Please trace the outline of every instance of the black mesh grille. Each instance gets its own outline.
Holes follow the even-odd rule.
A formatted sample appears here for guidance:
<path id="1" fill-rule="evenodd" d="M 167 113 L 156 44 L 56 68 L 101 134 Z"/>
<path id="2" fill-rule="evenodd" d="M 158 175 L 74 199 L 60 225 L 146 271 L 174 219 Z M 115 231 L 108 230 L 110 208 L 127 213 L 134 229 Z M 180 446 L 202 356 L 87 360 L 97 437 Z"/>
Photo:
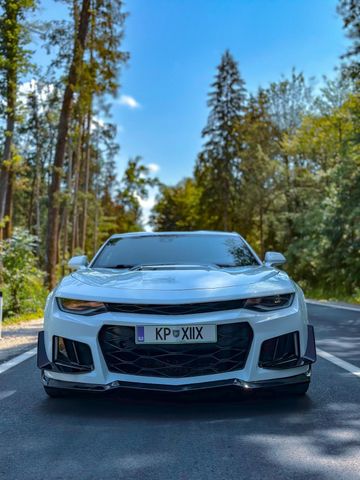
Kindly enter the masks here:
<path id="1" fill-rule="evenodd" d="M 109 311 L 127 313 L 143 314 L 166 315 L 177 315 L 196 314 L 230 310 L 243 308 L 245 301 L 244 299 L 224 301 L 182 304 L 138 304 L 116 303 L 107 303 L 106 307 Z"/>
<path id="2" fill-rule="evenodd" d="M 164 344 L 144 345 L 135 345 L 135 328 L 126 326 L 104 326 L 99 333 L 99 342 L 109 371 L 124 374 L 160 377 L 185 377 L 214 374 L 228 372 L 244 368 L 253 337 L 252 329 L 247 322 L 218 325 L 217 330 L 218 339 L 216 343 L 169 345 Z"/>

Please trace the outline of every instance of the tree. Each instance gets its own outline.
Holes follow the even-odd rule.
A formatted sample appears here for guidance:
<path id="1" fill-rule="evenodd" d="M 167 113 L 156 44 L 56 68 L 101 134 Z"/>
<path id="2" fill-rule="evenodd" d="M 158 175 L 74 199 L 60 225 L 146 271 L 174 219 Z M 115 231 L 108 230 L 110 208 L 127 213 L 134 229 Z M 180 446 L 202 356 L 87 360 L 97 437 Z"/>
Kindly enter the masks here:
<path id="1" fill-rule="evenodd" d="M 122 231 L 140 230 L 141 225 L 141 213 L 140 200 L 149 198 L 148 197 L 149 188 L 156 186 L 158 183 L 158 179 L 149 176 L 150 170 L 140 162 L 143 160 L 139 156 L 129 159 L 127 167 L 122 178 L 116 199 L 116 203 L 122 206 L 123 212 L 123 226 Z"/>
<path id="2" fill-rule="evenodd" d="M 75 163 L 77 170 L 75 174 L 75 189 L 79 188 L 77 181 L 81 161 L 89 162 L 88 156 L 90 152 L 89 138 L 91 124 L 93 95 L 116 94 L 119 83 L 119 66 L 127 60 L 127 54 L 121 51 L 120 47 L 123 36 L 123 24 L 126 16 L 122 11 L 122 0 L 82 0 L 81 8 L 78 12 L 78 3 L 74 2 L 74 45 L 64 90 L 58 130 L 51 184 L 49 191 L 48 225 L 47 240 L 47 261 L 48 283 L 52 289 L 56 281 L 56 266 L 58 259 L 58 245 L 60 228 L 61 184 L 70 123 L 73 119 L 72 112 L 77 111 L 77 125 L 73 131 L 76 132 L 75 142 L 77 147 L 71 151 L 75 154 Z M 78 202 L 76 196 L 73 208 L 73 223 L 77 221 L 77 210 Z M 79 236 L 75 238 L 79 224 L 73 230 L 73 246 L 77 245 Z M 89 189 L 87 180 L 85 184 L 85 190 Z M 89 168 L 85 166 L 85 177 Z M 87 145 L 84 154 L 83 144 Z M 76 99 L 76 108 L 73 107 Z"/>
<path id="3" fill-rule="evenodd" d="M 58 258 L 59 213 L 60 205 L 60 199 L 59 195 L 66 144 L 74 94 L 79 80 L 83 59 L 90 19 L 90 0 L 83 0 L 79 19 L 75 18 L 75 36 L 73 53 L 63 97 L 61 110 L 60 114 L 51 184 L 49 191 L 48 223 L 47 246 L 47 267 L 49 288 L 54 288 L 56 281 L 56 266 Z"/>
<path id="4" fill-rule="evenodd" d="M 297 73 L 294 68 L 289 79 L 284 77 L 278 82 L 272 82 L 266 90 L 267 100 L 267 107 L 271 120 L 276 127 L 277 131 L 275 140 L 277 144 L 276 159 L 279 164 L 279 189 L 278 196 L 283 198 L 284 202 L 279 204 L 279 211 L 283 220 L 282 224 L 278 225 L 282 237 L 278 243 L 280 250 L 285 250 L 296 237 L 298 233 L 295 226 L 297 216 L 306 206 L 307 192 L 303 188 L 307 181 L 306 176 L 307 159 L 301 153 L 288 147 L 290 140 L 300 126 L 305 115 L 310 115 L 313 111 L 314 102 L 311 83 L 307 82 L 302 73 Z"/>
<path id="5" fill-rule="evenodd" d="M 262 257 L 265 252 L 265 248 L 273 247 L 274 239 L 270 240 L 269 236 L 274 222 L 274 216 L 271 212 L 276 208 L 276 193 L 278 189 L 279 163 L 276 156 L 278 150 L 277 145 L 279 132 L 272 120 L 268 107 L 268 96 L 266 90 L 260 89 L 256 95 L 249 98 L 243 122 L 243 130 L 244 144 L 241 167 L 242 175 L 242 185 L 238 203 L 238 227 L 242 234 L 247 236 L 258 249 Z"/>
<path id="6" fill-rule="evenodd" d="M 45 300 L 46 292 L 43 286 L 43 274 L 37 267 L 36 255 L 37 241 L 36 237 L 30 235 L 27 231 L 16 229 L 12 238 L 4 240 L 1 243 L 3 266 L 3 279 L 5 283 L 5 294 L 6 296 L 5 311 L 6 316 L 12 316 L 21 312 L 26 313 L 28 312 L 33 313 L 40 311 Z"/>
<path id="7" fill-rule="evenodd" d="M 332 108 L 328 105 L 326 110 L 321 114 L 305 117 L 301 126 L 292 140 L 292 148 L 307 158 L 312 167 L 308 174 L 307 207 L 297 216 L 297 228 L 301 233 L 288 248 L 288 255 L 293 272 L 308 284 L 320 288 L 325 284 L 328 289 L 341 295 L 356 293 L 358 272 L 360 267 L 357 252 L 360 247 L 360 205 L 360 155 L 358 134 L 360 126 L 358 113 L 360 108 L 359 96 L 349 93 L 346 99 L 339 107 L 336 102 Z M 323 88 L 323 98 L 328 98 L 330 92 Z"/>
<path id="8" fill-rule="evenodd" d="M 240 159 L 240 153 L 242 146 L 241 129 L 242 117 L 244 113 L 246 96 L 245 83 L 241 77 L 236 63 L 230 52 L 226 51 L 222 57 L 209 97 L 208 104 L 210 111 L 207 124 L 202 133 L 202 137 L 206 140 L 203 150 L 198 156 L 195 168 L 195 177 L 201 189 L 201 198 L 200 202 L 203 213 L 203 217 L 207 219 L 207 227 L 216 229 L 231 230 L 233 226 L 233 218 L 238 186 L 238 174 Z"/>
<path id="9" fill-rule="evenodd" d="M 0 19 L 0 92 L 5 104 L 5 118 L 4 145 L 1 159 L 0 160 L 0 239 L 1 239 L 5 222 L 5 214 L 6 210 L 11 211 L 12 199 L 12 187 L 11 182 L 12 178 L 11 167 L 13 152 L 13 139 L 16 121 L 16 102 L 18 87 L 19 77 L 25 73 L 29 68 L 30 64 L 30 51 L 25 48 L 29 41 L 29 32 L 28 27 L 25 22 L 25 18 L 28 11 L 34 8 L 35 4 L 35 0 L 1 0 L 0 5 L 2 13 Z M 9 223 L 11 218 L 6 218 Z"/>
<path id="10" fill-rule="evenodd" d="M 156 231 L 190 231 L 202 228 L 202 221 L 200 213 L 200 190 L 195 181 L 191 178 L 186 178 L 173 187 L 161 185 L 159 194 L 150 219 L 151 224 Z"/>
<path id="11" fill-rule="evenodd" d="M 352 41 L 352 45 L 348 49 L 348 51 L 341 57 L 350 60 L 350 63 L 344 66 L 344 71 L 345 75 L 359 81 L 360 79 L 360 63 L 359 59 L 360 55 L 360 0 L 340 0 L 338 6 L 338 12 L 343 18 L 344 29 L 346 30 L 348 38 Z"/>

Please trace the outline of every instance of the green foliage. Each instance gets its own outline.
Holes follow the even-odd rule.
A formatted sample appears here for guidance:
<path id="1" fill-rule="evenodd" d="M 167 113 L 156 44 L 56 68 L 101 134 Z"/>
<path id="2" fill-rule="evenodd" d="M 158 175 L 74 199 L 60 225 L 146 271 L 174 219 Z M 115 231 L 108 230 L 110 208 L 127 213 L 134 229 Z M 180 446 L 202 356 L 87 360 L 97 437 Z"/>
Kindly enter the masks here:
<path id="1" fill-rule="evenodd" d="M 311 85 L 301 73 L 292 72 L 290 78 L 283 78 L 236 104 L 237 108 L 229 109 L 229 99 L 238 98 L 231 90 L 224 96 L 221 92 L 228 91 L 228 77 L 222 70 L 231 71 L 235 79 L 234 60 L 225 53 L 211 92 L 210 113 L 205 132 L 209 132 L 209 139 L 196 161 L 194 179 L 186 179 L 174 187 L 162 185 L 152 216 L 152 223 L 157 230 L 216 229 L 230 228 L 243 234 L 263 257 L 266 250 L 282 250 L 288 259 L 287 269 L 307 291 L 355 301 L 359 294 L 360 247 L 360 97 L 356 90 L 356 82 L 341 77 L 333 80 L 326 79 L 318 97 L 313 96 Z M 238 112 L 233 115 L 226 116 L 226 112 Z M 227 119 L 224 124 L 219 119 Z"/>
<path id="2" fill-rule="evenodd" d="M 36 238 L 24 230 L 16 230 L 12 238 L 2 241 L 0 245 L 2 270 L 1 269 L 2 283 L 1 287 L 4 292 L 4 313 L 5 317 L 11 317 L 18 314 L 24 314 L 36 312 L 43 307 L 46 295 L 46 291 L 43 286 L 43 274 L 37 267 L 36 251 L 37 245 Z"/>
<path id="3" fill-rule="evenodd" d="M 34 9 L 36 4 L 36 0 L 0 0 L 0 71 L 5 73 L 0 82 L 1 89 L 6 88 L 6 72 L 10 70 L 16 71 L 18 75 L 27 71 L 30 65 L 30 57 L 31 51 L 25 47 L 29 42 L 29 26 L 26 24 L 25 19 L 27 12 Z"/>
<path id="4" fill-rule="evenodd" d="M 236 209 L 236 201 L 238 184 L 239 156 L 242 146 L 242 118 L 245 108 L 246 91 L 244 82 L 240 75 L 237 64 L 228 49 L 222 57 L 209 94 L 208 105 L 210 109 L 207 124 L 203 130 L 202 135 L 205 140 L 205 145 L 197 159 L 195 170 L 196 180 L 201 190 L 201 197 L 200 204 L 201 214 L 207 227 L 217 229 L 230 230 L 234 227 L 233 220 Z"/>
<path id="5" fill-rule="evenodd" d="M 162 185 L 150 220 L 152 225 L 156 231 L 191 231 L 201 228 L 202 222 L 201 223 L 200 205 L 201 191 L 193 179 L 187 178 L 182 181 L 173 187 Z"/>
<path id="6" fill-rule="evenodd" d="M 359 82 L 360 76 L 360 63 L 359 59 L 360 55 L 360 0 L 340 0 L 338 6 L 338 11 L 343 19 L 344 29 L 346 30 L 348 38 L 352 41 L 352 43 L 348 50 L 342 57 L 346 59 L 350 59 L 350 63 L 344 65 L 344 75 L 350 77 Z"/>

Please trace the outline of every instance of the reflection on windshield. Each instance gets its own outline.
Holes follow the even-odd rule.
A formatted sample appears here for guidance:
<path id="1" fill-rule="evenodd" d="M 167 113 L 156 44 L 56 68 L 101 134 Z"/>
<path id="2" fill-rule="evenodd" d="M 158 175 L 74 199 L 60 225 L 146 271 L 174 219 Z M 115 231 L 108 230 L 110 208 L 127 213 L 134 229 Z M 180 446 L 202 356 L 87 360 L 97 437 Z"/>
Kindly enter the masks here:
<path id="1" fill-rule="evenodd" d="M 170 265 L 174 264 L 189 265 L 195 264 L 216 265 L 223 268 L 255 265 L 259 263 L 247 246 L 239 236 L 222 234 L 217 235 L 195 234 L 187 235 L 168 234 L 170 235 L 150 235 L 112 238 L 104 247 L 92 266 L 96 268 L 114 268 L 135 269 L 142 265 Z"/>

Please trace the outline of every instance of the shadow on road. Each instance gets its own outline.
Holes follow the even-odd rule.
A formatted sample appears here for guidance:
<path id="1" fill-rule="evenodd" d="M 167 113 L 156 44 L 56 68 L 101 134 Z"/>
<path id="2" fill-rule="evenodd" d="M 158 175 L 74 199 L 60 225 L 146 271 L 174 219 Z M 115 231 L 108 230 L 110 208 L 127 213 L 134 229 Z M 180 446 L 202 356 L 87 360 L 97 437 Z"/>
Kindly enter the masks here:
<path id="1" fill-rule="evenodd" d="M 240 389 L 221 389 L 183 393 L 174 393 L 137 391 L 113 392 L 105 394 L 78 394 L 64 399 L 50 399 L 43 407 L 54 413 L 61 415 L 73 415 L 75 409 L 81 417 L 94 416 L 105 419 L 113 418 L 117 420 L 121 418 L 152 421 L 163 420 L 167 418 L 178 418 L 192 420 L 207 420 L 234 418 L 292 412 L 301 410 L 306 411 L 311 408 L 312 402 L 310 397 L 285 396 L 271 392 L 245 392 Z"/>
<path id="2" fill-rule="evenodd" d="M 314 378 L 307 397 L 293 397 L 262 392 L 249 393 L 231 389 L 174 394 L 127 391 L 105 395 L 83 395 L 73 398 L 50 399 L 43 393 L 33 361 L 24 372 L 18 369 L 3 378 L 5 388 L 14 390 L 29 377 L 26 387 L 1 402 L 4 413 L 0 418 L 0 476 L 9 480 L 78 478 L 82 480 L 126 479 L 131 480 L 242 480 L 276 480 L 358 480 L 360 468 L 360 383 L 357 378 L 320 358 L 314 368 Z M 15 444 L 17 453 L 16 462 L 13 453 Z"/>
<path id="3" fill-rule="evenodd" d="M 75 421 L 74 434 L 86 433 L 99 436 L 96 451 L 99 458 L 105 457 L 111 472 L 120 471 L 131 478 L 168 479 L 170 472 L 179 472 L 174 478 L 194 479 L 221 478 L 257 478 L 334 480 L 359 478 L 358 474 L 360 453 L 360 426 L 359 405 L 342 391 L 335 402 L 330 391 L 323 391 L 316 382 L 308 397 L 296 397 L 264 392 L 248 393 L 230 389 L 224 390 L 178 394 L 133 392 L 114 393 L 103 396 L 86 395 L 58 400 L 44 399 L 38 407 L 44 416 L 48 416 L 58 429 Z M 322 375 L 327 377 L 327 385 L 331 386 L 332 373 L 325 369 Z M 339 371 L 339 381 L 343 378 Z"/>

